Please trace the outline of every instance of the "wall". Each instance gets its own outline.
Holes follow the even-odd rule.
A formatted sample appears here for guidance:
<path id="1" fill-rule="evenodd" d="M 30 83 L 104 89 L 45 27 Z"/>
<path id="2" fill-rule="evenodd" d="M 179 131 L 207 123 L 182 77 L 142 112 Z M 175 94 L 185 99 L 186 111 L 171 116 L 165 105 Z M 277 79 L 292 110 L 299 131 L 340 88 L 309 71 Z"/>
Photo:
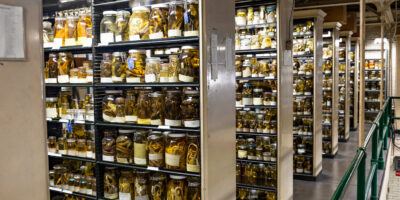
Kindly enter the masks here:
<path id="1" fill-rule="evenodd" d="M 0 0 L 0 4 L 3 4 L 23 6 L 24 10 L 26 49 L 27 60 L 23 62 L 6 62 L 0 61 L 4 65 L 0 65 L 0 199 L 9 200 L 19 200 L 23 199 L 40 200 L 44 200 L 48 199 L 47 178 L 48 165 L 47 164 L 45 130 L 43 94 L 42 91 L 42 77 L 43 55 L 41 44 L 41 22 L 42 12 L 41 7 L 42 3 L 41 0 Z"/>

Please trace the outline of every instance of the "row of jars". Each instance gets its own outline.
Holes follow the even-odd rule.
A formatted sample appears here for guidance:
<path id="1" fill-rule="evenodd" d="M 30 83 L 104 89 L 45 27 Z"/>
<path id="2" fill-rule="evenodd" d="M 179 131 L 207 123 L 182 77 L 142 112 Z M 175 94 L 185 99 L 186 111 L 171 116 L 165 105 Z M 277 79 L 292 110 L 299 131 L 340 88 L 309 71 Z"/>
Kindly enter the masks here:
<path id="1" fill-rule="evenodd" d="M 325 154 L 331 154 L 332 152 L 332 143 L 329 141 L 322 141 L 322 152 Z"/>
<path id="2" fill-rule="evenodd" d="M 380 71 L 369 71 L 365 72 L 365 79 L 370 80 L 380 80 Z"/>
<path id="3" fill-rule="evenodd" d="M 152 4 L 150 8 L 143 6 L 132 7 L 132 14 L 128 11 L 104 11 L 100 26 L 100 40 L 102 44 L 107 44 L 112 42 L 131 41 L 137 40 L 156 39 L 177 37 L 186 36 L 199 36 L 199 9 L 198 0 L 185 0 L 185 2 L 173 1 L 168 4 Z"/>
<path id="4" fill-rule="evenodd" d="M 322 87 L 323 90 L 332 90 L 333 81 L 332 79 L 332 75 L 330 74 L 323 74 Z"/>
<path id="5" fill-rule="evenodd" d="M 277 97 L 277 92 L 275 91 L 270 92 L 269 90 L 264 87 L 257 87 L 253 88 L 253 84 L 251 83 L 246 83 L 242 84 L 239 84 L 239 88 L 237 89 L 241 89 L 241 92 L 239 91 L 236 92 L 236 104 L 237 106 L 244 105 L 257 105 L 274 106 L 276 105 Z M 276 80 L 272 80 L 268 82 L 275 84 Z"/>
<path id="6" fill-rule="evenodd" d="M 236 14 L 235 21 L 236 26 L 253 25 L 269 23 L 276 23 L 276 6 L 274 5 L 267 6 L 267 7 L 262 5 L 257 8 L 249 7 L 246 9 L 240 9 L 236 10 Z"/>
<path id="7" fill-rule="evenodd" d="M 151 125 L 184 126 L 185 127 L 195 128 L 200 127 L 200 104 L 199 91 L 189 88 L 185 88 L 182 90 L 174 90 L 152 91 L 151 88 L 146 88 L 142 89 L 127 90 L 124 98 L 121 90 L 106 90 L 102 105 L 102 112 L 103 120 L 107 122 L 126 123 L 133 123 Z"/>
<path id="8" fill-rule="evenodd" d="M 53 47 L 70 46 L 78 45 L 82 45 L 86 44 L 86 40 L 92 40 L 92 27 L 91 12 L 90 8 L 85 8 L 87 9 L 82 9 L 77 12 L 69 14 L 63 16 L 61 15 L 56 17 L 53 29 L 51 28 L 52 24 L 48 21 L 43 21 L 43 33 L 44 43 L 53 43 Z"/>
<path id="9" fill-rule="evenodd" d="M 294 24 L 293 32 L 293 36 L 295 37 L 302 36 L 312 36 L 313 31 L 314 27 L 314 22 L 312 21 L 308 21 L 305 23 Z"/>
<path id="10" fill-rule="evenodd" d="M 293 42 L 293 55 L 301 56 L 304 55 L 311 55 L 313 54 L 314 46 L 314 42 L 313 38 L 302 38 L 300 39 L 294 39 Z"/>
<path id="11" fill-rule="evenodd" d="M 276 50 L 277 46 L 277 42 L 275 38 L 276 36 L 276 25 L 268 25 L 270 26 L 254 27 L 256 28 L 246 29 L 240 29 L 236 31 L 235 36 L 235 50 L 261 49 L 271 48 Z"/>
<path id="12" fill-rule="evenodd" d="M 61 133 L 58 133 L 60 139 L 62 137 L 67 139 L 72 138 L 77 139 L 75 140 L 81 139 L 90 140 L 94 140 L 95 136 L 94 125 L 78 124 L 72 123 L 74 124 L 62 123 L 61 124 Z"/>
<path id="13" fill-rule="evenodd" d="M 366 82 L 365 85 L 365 89 L 368 90 L 379 90 L 380 88 L 380 83 L 379 81 L 375 81 L 373 82 Z"/>
<path id="14" fill-rule="evenodd" d="M 296 115 L 312 115 L 313 109 L 313 102 L 311 97 L 294 97 L 293 100 L 293 114 Z"/>
<path id="15" fill-rule="evenodd" d="M 55 153 L 65 155 L 83 157 L 95 159 L 95 142 L 92 140 L 81 139 L 69 138 L 61 137 L 57 138 L 54 136 L 49 136 L 48 139 L 48 152 L 53 153 Z"/>
<path id="16" fill-rule="evenodd" d="M 53 53 L 49 54 L 49 60 L 45 64 L 44 72 L 45 76 L 45 83 L 93 83 L 93 74 L 92 61 L 86 60 L 87 54 L 79 54 L 73 55 L 70 53 L 65 52 L 61 52 L 57 54 Z"/>
<path id="17" fill-rule="evenodd" d="M 266 60 L 258 60 L 250 55 L 245 57 L 241 56 L 236 56 L 235 65 L 236 77 L 241 77 L 245 78 L 252 77 L 263 77 L 276 78 L 277 70 L 277 63 L 276 59 Z"/>
<path id="18" fill-rule="evenodd" d="M 313 140 L 311 137 L 295 136 L 294 135 L 293 142 L 293 146 L 295 154 L 300 155 L 312 155 L 313 153 Z"/>
<path id="19" fill-rule="evenodd" d="M 239 159 L 257 160 L 262 161 L 270 161 L 275 162 L 277 158 L 277 148 L 276 137 L 263 136 L 249 137 L 246 138 L 242 136 L 238 136 L 236 139 L 236 157 Z"/>
<path id="20" fill-rule="evenodd" d="M 275 134 L 277 133 L 276 114 L 276 109 L 266 109 L 262 110 L 256 109 L 255 111 L 248 109 L 250 108 L 246 108 L 242 109 L 238 108 L 236 110 L 236 131 L 239 132 L 261 133 L 270 134 Z"/>
<path id="21" fill-rule="evenodd" d="M 309 76 L 313 75 L 313 61 L 311 60 L 302 60 L 294 59 L 293 62 L 293 75 L 305 75 Z"/>
<path id="22" fill-rule="evenodd" d="M 86 200 L 86 198 L 82 197 L 78 197 L 73 195 L 67 194 L 63 194 L 65 195 L 55 195 L 51 197 L 55 197 L 52 199 L 63 200 Z"/>
<path id="23" fill-rule="evenodd" d="M 104 197 L 108 199 L 130 200 L 135 199 L 148 199 L 171 200 L 183 199 L 200 200 L 201 198 L 201 183 L 199 178 L 174 175 L 170 175 L 167 179 L 167 175 L 162 173 L 150 173 L 149 171 L 133 170 L 118 169 L 115 167 L 105 167 L 104 178 Z"/>
<path id="24" fill-rule="evenodd" d="M 293 120 L 293 134 L 301 135 L 305 135 L 312 136 L 313 132 L 313 123 L 312 118 L 306 117 L 294 117 Z"/>
<path id="25" fill-rule="evenodd" d="M 277 196 L 275 192 L 265 191 L 252 189 L 242 188 L 237 188 L 236 193 L 236 200 L 276 200 L 277 198 Z"/>
<path id="26" fill-rule="evenodd" d="M 312 95 L 313 91 L 313 78 L 312 78 L 294 77 L 293 80 L 293 94 L 296 95 Z"/>
<path id="27" fill-rule="evenodd" d="M 376 112 L 380 111 L 379 107 L 379 103 L 368 103 L 370 104 L 366 104 L 365 109 L 367 111 Z"/>
<path id="28" fill-rule="evenodd" d="M 381 69 L 381 67 L 382 65 L 380 60 L 368 60 L 370 61 L 365 61 L 365 69 Z"/>
<path id="29" fill-rule="evenodd" d="M 293 165 L 293 172 L 297 174 L 312 174 L 312 158 L 308 157 L 298 156 L 294 156 Z"/>
<path id="30" fill-rule="evenodd" d="M 195 172 L 200 172 L 200 136 L 196 134 L 190 134 L 166 132 L 162 133 L 157 131 L 150 132 L 141 130 L 125 130 L 122 129 L 118 130 L 119 134 L 117 138 L 117 131 L 114 130 L 105 130 L 103 139 L 102 140 L 102 160 L 106 161 L 154 167 L 164 167 L 168 169 Z"/>
<path id="31" fill-rule="evenodd" d="M 199 80 L 199 67 L 200 63 L 199 58 L 199 52 L 198 47 L 192 46 L 182 46 L 180 55 L 176 54 L 171 55 L 166 59 L 161 59 L 158 57 L 146 57 L 146 50 L 139 50 L 135 49 L 129 50 L 129 54 L 127 57 L 124 52 L 104 53 L 100 66 L 100 83 L 120 83 L 124 82 L 133 83 L 154 83 L 163 82 L 161 83 L 170 82 L 194 82 Z"/>
<path id="32" fill-rule="evenodd" d="M 244 184 L 248 185 L 265 187 L 276 188 L 277 186 L 277 168 L 275 164 L 258 164 L 242 162 L 237 162 L 236 165 L 236 182 L 240 184 Z"/>

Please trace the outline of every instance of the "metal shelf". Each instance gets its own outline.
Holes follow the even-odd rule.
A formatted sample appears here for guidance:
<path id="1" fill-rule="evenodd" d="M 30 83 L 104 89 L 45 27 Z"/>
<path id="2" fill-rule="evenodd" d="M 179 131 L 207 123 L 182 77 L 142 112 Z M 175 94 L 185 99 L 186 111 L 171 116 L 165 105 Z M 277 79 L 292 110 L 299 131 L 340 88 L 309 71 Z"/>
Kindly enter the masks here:
<path id="1" fill-rule="evenodd" d="M 313 78 L 313 75 L 299 74 L 297 74 L 292 76 L 295 78 Z"/>
<path id="2" fill-rule="evenodd" d="M 275 77 L 245 77 L 247 78 L 240 77 L 236 77 L 236 80 L 243 81 L 256 81 L 271 80 L 277 80 L 277 78 Z"/>
<path id="3" fill-rule="evenodd" d="M 198 83 L 192 83 L 178 82 L 176 83 L 95 83 L 95 87 L 198 87 L 201 85 Z"/>
<path id="4" fill-rule="evenodd" d="M 139 129 L 143 129 L 162 130 L 178 131 L 183 132 L 196 132 L 200 133 L 200 129 L 199 128 L 195 128 L 177 127 L 164 126 L 146 125 L 135 124 L 121 123 L 102 122 L 96 122 L 95 124 L 98 126 L 115 127 L 128 128 Z"/>
<path id="5" fill-rule="evenodd" d="M 117 0 L 113 1 L 111 1 L 100 3 L 94 4 L 92 5 L 96 7 L 107 6 L 115 6 L 119 4 L 126 4 L 126 6 L 130 6 L 129 5 L 130 0 Z"/>
<path id="6" fill-rule="evenodd" d="M 92 163 L 96 162 L 95 159 L 89 158 L 87 158 L 75 156 L 64 155 L 60 154 L 48 153 L 48 156 L 51 158 L 60 158 L 74 160 L 86 162 L 92 162 Z"/>
<path id="7" fill-rule="evenodd" d="M 250 29 L 263 28 L 267 28 L 273 26 L 271 27 L 276 27 L 277 25 L 277 23 L 265 23 L 263 24 L 259 24 L 249 25 L 245 25 L 235 26 L 235 29 L 241 29 L 239 30 L 246 29 Z"/>
<path id="8" fill-rule="evenodd" d="M 276 53 L 277 51 L 277 49 L 269 48 L 265 49 L 257 49 L 241 50 L 236 50 L 236 53 L 237 55 L 242 54 L 254 54 L 269 53 Z"/>
<path id="9" fill-rule="evenodd" d="M 92 125 L 95 123 L 92 121 L 85 121 L 73 120 L 57 119 L 48 119 L 50 118 L 46 119 L 47 122 L 52 123 L 64 123 L 79 124 L 85 124 Z"/>
<path id="10" fill-rule="evenodd" d="M 277 109 L 277 106 L 275 105 L 236 105 L 236 108 L 252 108 L 267 109 Z"/>
<path id="11" fill-rule="evenodd" d="M 90 195 L 74 192 L 69 190 L 65 190 L 58 188 L 53 187 L 49 187 L 49 190 L 55 192 L 65 194 L 69 194 L 74 196 L 83 198 L 88 199 L 97 199 L 96 196 Z"/>
<path id="12" fill-rule="evenodd" d="M 293 97 L 313 97 L 312 93 L 311 95 L 303 95 L 305 94 L 301 95 L 297 95 L 293 94 Z"/>
<path id="13" fill-rule="evenodd" d="M 239 188 L 254 190 L 258 190 L 270 192 L 275 192 L 278 190 L 275 188 L 273 188 L 261 186 L 250 185 L 246 184 L 238 183 L 237 182 L 236 187 Z"/>
<path id="14" fill-rule="evenodd" d="M 236 132 L 236 135 L 240 135 L 251 136 L 265 136 L 276 137 L 277 135 L 278 134 L 263 133 L 247 132 Z"/>
<path id="15" fill-rule="evenodd" d="M 302 137 L 309 138 L 313 138 L 313 135 L 305 135 L 293 134 L 293 137 Z"/>
<path id="16" fill-rule="evenodd" d="M 298 59 L 304 58 L 308 60 L 309 59 L 314 59 L 314 54 L 309 54 L 311 55 L 293 55 L 293 58 Z"/>
<path id="17" fill-rule="evenodd" d="M 241 159 L 237 158 L 236 161 L 237 162 L 243 162 L 257 164 L 264 164 L 275 165 L 277 164 L 276 161 L 267 161 L 259 160 L 255 160 Z"/>
<path id="18" fill-rule="evenodd" d="M 366 89 L 365 92 L 380 92 L 380 90 L 370 90 Z"/>
<path id="19" fill-rule="evenodd" d="M 293 117 L 301 117 L 305 118 L 306 117 L 311 118 L 314 116 L 312 115 L 300 115 L 294 114 Z"/>
<path id="20" fill-rule="evenodd" d="M 294 153 L 293 156 L 296 156 L 309 158 L 313 158 L 313 155 L 311 154 L 312 155 L 308 154 L 300 154 Z"/>
<path id="21" fill-rule="evenodd" d="M 93 87 L 93 84 L 85 83 L 46 83 L 45 86 L 48 87 Z"/>
<path id="22" fill-rule="evenodd" d="M 186 37 L 168 38 L 158 39 L 140 40 L 134 41 L 118 42 L 110 43 L 107 45 L 103 45 L 99 44 L 95 46 L 96 49 L 102 52 L 112 52 L 117 50 L 121 51 L 122 50 L 128 50 L 133 48 L 150 49 L 164 48 L 171 47 L 178 47 L 190 44 L 191 45 L 198 45 L 199 43 L 199 37 L 195 36 L 196 37 Z"/>
<path id="23" fill-rule="evenodd" d="M 245 8 L 254 6 L 258 6 L 265 5 L 263 6 L 272 5 L 276 5 L 277 3 L 277 1 L 275 0 L 267 0 L 269 1 L 263 0 L 236 0 L 235 3 L 235 9 L 241 8 Z"/>
<path id="24" fill-rule="evenodd" d="M 58 52 L 73 51 L 86 52 L 90 52 L 92 51 L 92 47 L 75 46 L 63 46 L 58 49 L 48 48 L 44 48 L 44 52 L 47 53 Z"/>

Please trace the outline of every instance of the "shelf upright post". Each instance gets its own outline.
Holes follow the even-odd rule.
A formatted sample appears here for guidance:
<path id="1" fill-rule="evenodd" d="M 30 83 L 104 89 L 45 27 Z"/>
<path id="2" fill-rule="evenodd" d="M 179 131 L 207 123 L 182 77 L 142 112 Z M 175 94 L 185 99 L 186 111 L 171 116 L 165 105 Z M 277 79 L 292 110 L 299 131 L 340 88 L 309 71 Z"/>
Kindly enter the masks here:
<path id="1" fill-rule="evenodd" d="M 365 116 L 364 112 L 365 106 L 364 99 L 365 101 L 365 65 L 364 67 L 365 59 L 365 7 L 366 1 L 364 0 L 360 0 L 360 51 L 359 49 L 360 63 L 359 67 L 360 69 L 360 86 L 359 107 L 359 133 L 358 146 L 363 148 L 364 144 L 364 138 L 365 140 L 364 133 L 364 128 Z"/>
<path id="2" fill-rule="evenodd" d="M 383 92 L 384 88 L 384 78 L 388 79 L 384 75 L 384 66 L 385 68 L 387 67 L 383 65 L 386 63 L 384 57 L 384 28 L 385 24 L 384 21 L 384 17 L 382 13 L 381 17 L 381 21 L 380 25 L 381 31 L 381 39 L 380 56 L 381 60 L 380 75 L 380 91 L 379 95 L 380 107 L 378 108 L 382 109 L 383 107 L 384 96 Z M 386 87 L 385 88 L 386 90 Z"/>
<path id="3" fill-rule="evenodd" d="M 358 102 L 359 96 L 359 69 L 360 65 L 359 60 L 359 38 L 352 37 L 351 39 L 352 43 L 352 47 L 354 43 L 354 57 L 353 64 L 354 62 L 353 81 L 353 99 L 354 97 L 353 104 L 353 127 L 350 127 L 354 130 L 356 130 L 358 126 L 358 117 L 359 100 Z"/>

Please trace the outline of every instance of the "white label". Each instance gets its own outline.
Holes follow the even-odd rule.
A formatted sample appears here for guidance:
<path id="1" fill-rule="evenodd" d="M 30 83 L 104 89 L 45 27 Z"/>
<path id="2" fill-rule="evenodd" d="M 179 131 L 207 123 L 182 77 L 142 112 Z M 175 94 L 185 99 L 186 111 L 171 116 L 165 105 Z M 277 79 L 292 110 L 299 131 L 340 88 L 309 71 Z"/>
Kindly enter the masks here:
<path id="1" fill-rule="evenodd" d="M 168 37 L 181 37 L 182 35 L 182 31 L 180 30 L 174 29 L 176 30 L 168 30 Z"/>
<path id="2" fill-rule="evenodd" d="M 135 196 L 135 198 L 133 199 L 138 200 L 149 200 L 148 195 L 143 195 L 145 196 Z"/>
<path id="3" fill-rule="evenodd" d="M 67 153 L 67 150 L 58 150 L 58 153 L 64 155 L 68 154 Z"/>
<path id="4" fill-rule="evenodd" d="M 252 160 L 256 160 L 256 156 L 248 156 L 247 159 Z"/>
<path id="5" fill-rule="evenodd" d="M 112 33 L 101 33 L 100 36 L 100 40 L 102 44 L 107 44 L 113 42 L 114 42 L 114 33 L 110 32 Z"/>
<path id="6" fill-rule="evenodd" d="M 84 152 L 79 152 L 78 150 L 78 156 L 81 157 L 86 157 L 86 154 L 88 153 Z"/>
<path id="7" fill-rule="evenodd" d="M 163 154 L 149 154 L 149 159 L 150 161 L 159 160 L 163 160 L 164 158 Z"/>
<path id="8" fill-rule="evenodd" d="M 241 132 L 242 132 L 243 129 L 241 128 L 236 128 L 236 131 Z"/>
<path id="9" fill-rule="evenodd" d="M 296 168 L 296 173 L 303 173 L 304 171 L 304 169 L 302 168 Z"/>
<path id="10" fill-rule="evenodd" d="M 240 101 L 236 101 L 236 107 L 238 107 L 242 106 L 242 102 Z"/>
<path id="11" fill-rule="evenodd" d="M 123 82 L 123 78 L 122 77 L 112 76 L 112 82 Z"/>
<path id="12" fill-rule="evenodd" d="M 155 120 L 151 120 L 150 123 L 152 125 L 161 125 L 162 123 L 161 124 L 161 119 L 157 119 Z"/>
<path id="13" fill-rule="evenodd" d="M 116 43 L 117 42 L 121 42 L 122 40 L 122 35 L 116 35 L 115 38 Z"/>
<path id="14" fill-rule="evenodd" d="M 276 158 L 274 157 L 270 157 L 270 161 L 276 161 Z"/>
<path id="15" fill-rule="evenodd" d="M 193 82 L 194 81 L 194 77 L 184 75 L 180 74 L 179 75 L 179 81 L 186 82 Z"/>
<path id="16" fill-rule="evenodd" d="M 243 70 L 242 73 L 242 77 L 245 78 L 252 76 L 251 75 L 251 71 L 249 70 Z"/>
<path id="17" fill-rule="evenodd" d="M 51 118 L 57 118 L 57 108 L 46 108 L 46 117 Z"/>
<path id="18" fill-rule="evenodd" d="M 45 79 L 45 83 L 57 83 L 57 78 L 47 78 L 49 79 Z"/>
<path id="19" fill-rule="evenodd" d="M 53 43 L 49 42 L 45 42 L 43 45 L 43 48 L 52 48 L 53 47 Z"/>
<path id="20" fill-rule="evenodd" d="M 145 82 L 147 83 L 152 82 L 156 82 L 156 78 L 155 74 L 146 74 L 145 77 Z"/>
<path id="21" fill-rule="evenodd" d="M 76 150 L 68 150 L 68 155 L 72 156 L 76 156 L 77 154 Z"/>
<path id="22" fill-rule="evenodd" d="M 95 111 L 91 110 L 87 113 L 86 112 L 85 119 L 87 121 L 94 121 L 94 112 Z"/>
<path id="23" fill-rule="evenodd" d="M 199 35 L 198 31 L 184 31 L 184 36 L 198 36 Z"/>
<path id="24" fill-rule="evenodd" d="M 86 194 L 91 195 L 92 195 L 92 189 L 86 189 Z"/>
<path id="25" fill-rule="evenodd" d="M 92 45 L 92 38 L 85 38 L 83 45 L 83 47 L 91 47 Z"/>
<path id="26" fill-rule="evenodd" d="M 252 74 L 251 77 L 256 78 L 258 77 L 258 74 Z"/>
<path id="27" fill-rule="evenodd" d="M 235 17 L 235 19 L 236 25 L 241 26 L 245 26 L 246 24 L 246 17 Z"/>
<path id="28" fill-rule="evenodd" d="M 194 120 L 190 121 L 184 121 L 184 125 L 185 127 L 189 127 L 193 128 L 200 127 L 200 120 Z"/>
<path id="29" fill-rule="evenodd" d="M 119 192 L 119 200 L 131 200 L 131 194 L 129 193 L 125 193 Z"/>
<path id="30" fill-rule="evenodd" d="M 129 162 L 128 163 L 128 158 L 119 158 L 117 157 L 116 159 L 118 163 L 123 163 L 128 164 Z"/>
<path id="31" fill-rule="evenodd" d="M 76 44 L 75 38 L 66 38 L 65 41 L 65 46 L 75 46 Z"/>
<path id="32" fill-rule="evenodd" d="M 143 158 L 140 158 L 134 157 L 134 163 L 138 165 L 146 165 L 147 163 L 147 159 Z"/>
<path id="33" fill-rule="evenodd" d="M 102 160 L 105 161 L 114 162 L 114 156 L 112 156 L 102 155 Z"/>
<path id="34" fill-rule="evenodd" d="M 107 122 L 114 122 L 115 120 L 115 118 L 113 117 L 109 117 L 111 116 L 105 115 L 103 112 L 103 120 Z"/>
<path id="35" fill-rule="evenodd" d="M 168 126 L 181 126 L 181 120 L 175 120 L 165 119 L 165 125 Z"/>
<path id="36" fill-rule="evenodd" d="M 276 105 L 276 101 L 270 101 L 269 104 L 275 106 Z"/>
<path id="37" fill-rule="evenodd" d="M 125 123 L 125 117 L 115 117 L 115 118 L 114 122 L 119 123 Z"/>
<path id="38" fill-rule="evenodd" d="M 253 98 L 253 105 L 262 105 L 263 103 L 263 98 Z"/>
<path id="39" fill-rule="evenodd" d="M 64 193 L 68 194 L 72 194 L 72 191 L 68 190 L 63 190 Z M 79 186 L 78 188 L 78 193 L 79 191 Z M 73 189 L 76 190 L 76 189 L 77 188 Z"/>
<path id="40" fill-rule="evenodd" d="M 173 166 L 175 167 L 179 167 L 180 159 L 180 155 L 176 155 L 165 153 L 165 161 L 167 165 Z"/>
<path id="41" fill-rule="evenodd" d="M 53 47 L 53 49 L 58 49 L 62 46 L 63 42 L 63 38 L 54 38 Z"/>
<path id="42" fill-rule="evenodd" d="M 312 75 L 312 72 L 306 72 L 306 75 Z"/>
<path id="43" fill-rule="evenodd" d="M 149 38 L 152 39 L 160 39 L 164 38 L 164 36 L 163 32 L 159 32 L 155 33 L 149 34 Z"/>
<path id="44" fill-rule="evenodd" d="M 49 156 L 51 154 L 56 154 L 56 148 L 48 148 L 48 152 Z"/>
<path id="45" fill-rule="evenodd" d="M 93 81 L 93 76 L 87 76 L 86 79 L 87 84 L 88 83 L 92 83 Z"/>
<path id="46" fill-rule="evenodd" d="M 169 82 L 169 78 L 167 77 L 160 77 L 160 82 L 164 83 Z"/>
<path id="47" fill-rule="evenodd" d="M 178 77 L 169 77 L 169 82 L 179 82 L 179 81 Z"/>
<path id="48" fill-rule="evenodd" d="M 270 130 L 268 129 L 263 129 L 263 133 L 270 133 Z"/>
<path id="49" fill-rule="evenodd" d="M 140 83 L 141 82 L 140 77 L 129 77 L 131 78 L 126 78 L 127 83 Z"/>
<path id="50" fill-rule="evenodd" d="M 253 98 L 247 98 L 243 97 L 242 100 L 243 105 L 252 105 L 253 103 Z"/>
<path id="51" fill-rule="evenodd" d="M 86 153 L 86 157 L 90 158 L 93 157 L 93 153 L 91 151 L 87 151 Z"/>
<path id="52" fill-rule="evenodd" d="M 76 77 L 71 77 L 69 81 L 71 83 L 79 83 L 79 79 Z"/>
<path id="53" fill-rule="evenodd" d="M 187 167 L 187 171 L 192 172 L 200 172 L 200 166 L 199 165 L 195 165 L 187 164 L 186 167 Z"/>
<path id="54" fill-rule="evenodd" d="M 247 158 L 247 151 L 245 150 L 238 150 L 238 158 L 242 159 Z"/>
<path id="55" fill-rule="evenodd" d="M 242 128 L 243 132 L 249 132 L 249 128 Z"/>
<path id="56" fill-rule="evenodd" d="M 241 77 L 242 76 L 242 72 L 236 72 L 235 75 L 236 73 L 236 77 Z"/>
<path id="57" fill-rule="evenodd" d="M 58 75 L 58 83 L 69 83 L 69 75 Z"/>
<path id="58" fill-rule="evenodd" d="M 107 78 L 109 77 L 105 78 L 107 77 L 101 77 L 101 78 L 100 82 L 103 83 L 112 83 L 112 78 Z"/>
<path id="59" fill-rule="evenodd" d="M 137 122 L 138 117 L 136 116 L 130 115 L 126 115 L 125 117 L 125 121 L 128 122 Z"/>
<path id="60" fill-rule="evenodd" d="M 129 38 L 130 41 L 140 40 L 140 35 L 130 35 Z"/>
<path id="61" fill-rule="evenodd" d="M 310 115 L 312 114 L 308 111 L 304 111 L 304 115 Z"/>

